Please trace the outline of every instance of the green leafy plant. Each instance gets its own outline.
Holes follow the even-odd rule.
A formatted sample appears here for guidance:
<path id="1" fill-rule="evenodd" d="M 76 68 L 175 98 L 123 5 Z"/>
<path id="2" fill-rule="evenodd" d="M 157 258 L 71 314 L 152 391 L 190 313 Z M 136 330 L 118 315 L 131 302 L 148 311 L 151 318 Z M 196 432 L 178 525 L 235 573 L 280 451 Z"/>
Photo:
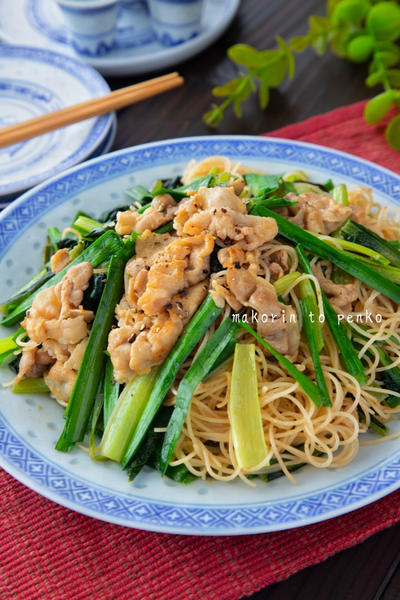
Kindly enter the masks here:
<path id="1" fill-rule="evenodd" d="M 224 99 L 219 105 L 215 104 L 203 117 L 206 123 L 214 127 L 218 126 L 224 116 L 224 112 L 231 104 L 238 118 L 242 116 L 242 103 L 253 93 L 258 91 L 260 106 L 264 109 L 268 106 L 270 90 L 279 86 L 285 78 L 293 77 L 295 66 L 295 53 L 300 53 L 311 47 L 320 56 L 330 49 L 334 54 L 357 63 L 369 61 L 368 74 L 365 82 L 368 87 L 380 86 L 383 90 L 366 104 L 364 116 L 367 123 L 374 125 L 382 121 L 393 108 L 395 112 L 385 129 L 385 135 L 388 142 L 393 148 L 400 151 L 400 67 L 400 48 L 397 42 L 400 38 L 400 5 L 395 1 L 343 0 L 328 0 L 327 5 L 326 16 L 310 16 L 308 32 L 304 35 L 295 37 L 286 43 L 280 36 L 276 37 L 277 48 L 259 51 L 247 44 L 237 44 L 228 49 L 228 55 L 240 68 L 244 67 L 246 71 L 239 71 L 237 77 L 223 85 L 213 89 L 213 96 Z"/>

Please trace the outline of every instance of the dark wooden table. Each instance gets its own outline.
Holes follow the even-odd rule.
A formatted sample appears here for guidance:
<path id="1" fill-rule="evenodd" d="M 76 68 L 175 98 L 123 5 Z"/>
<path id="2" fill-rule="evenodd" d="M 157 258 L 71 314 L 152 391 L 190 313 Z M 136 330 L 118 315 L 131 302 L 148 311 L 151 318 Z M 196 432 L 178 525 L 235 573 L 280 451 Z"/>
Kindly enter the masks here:
<path id="1" fill-rule="evenodd" d="M 234 77 L 234 68 L 226 56 L 226 49 L 235 42 L 250 43 L 260 50 L 272 46 L 276 33 L 287 39 L 305 32 L 309 14 L 323 14 L 325 2 L 316 0 L 242 0 L 240 11 L 229 29 L 221 39 L 200 55 L 179 66 L 180 73 L 185 77 L 186 85 L 161 96 L 120 111 L 114 148 L 117 149 L 144 142 L 174 137 L 214 133 L 201 121 L 201 116 L 210 106 L 212 100 L 210 89 Z M 322 600 L 400 600 L 400 524 L 374 536 L 362 544 L 339 554 L 323 563 L 300 572 L 284 582 L 273 585 L 255 594 L 252 600 L 308 600 L 316 598 Z M 295 77 L 272 93 L 269 109 L 264 113 L 260 111 L 255 100 L 248 100 L 243 117 L 240 121 L 229 114 L 216 133 L 259 134 L 362 99 L 373 93 L 364 86 L 365 69 L 332 56 L 316 57 L 312 50 L 298 56 Z M 135 82 L 134 78 L 110 79 L 110 83 L 114 89 Z"/>

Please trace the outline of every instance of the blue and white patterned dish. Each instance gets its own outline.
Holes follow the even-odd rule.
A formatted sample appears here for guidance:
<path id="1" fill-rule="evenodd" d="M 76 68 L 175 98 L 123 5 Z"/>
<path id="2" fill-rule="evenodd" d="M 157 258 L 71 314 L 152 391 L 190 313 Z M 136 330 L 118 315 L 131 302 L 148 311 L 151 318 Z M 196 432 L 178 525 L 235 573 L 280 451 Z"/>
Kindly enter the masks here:
<path id="1" fill-rule="evenodd" d="M 39 493 L 74 510 L 109 522 L 156 531 L 206 535 L 246 534 L 279 530 L 313 523 L 343 514 L 372 502 L 400 487 L 400 439 L 373 446 L 362 447 L 355 461 L 343 469 L 329 470 L 306 468 L 295 474 L 299 484 L 295 487 L 283 478 L 266 484 L 259 482 L 254 490 L 241 482 L 226 483 L 197 481 L 187 486 L 161 479 L 157 472 L 146 470 L 131 483 L 116 463 L 92 463 L 88 456 L 78 449 L 69 454 L 59 453 L 53 449 L 63 425 L 62 409 L 46 396 L 14 396 L 4 389 L 0 401 L 0 464 L 15 477 Z M 296 168 L 305 170 L 313 180 L 324 181 L 330 177 L 336 182 L 371 186 L 378 201 L 400 207 L 400 177 L 392 172 L 356 157 L 315 145 L 278 139 L 246 136 L 211 136 L 163 141 L 121 150 L 82 164 L 26 193 L 0 215 L 0 276 L 4 297 L 19 287 L 40 264 L 42 244 L 48 225 L 67 226 L 78 208 L 95 214 L 125 201 L 123 190 L 135 183 L 149 184 L 156 179 L 181 173 L 189 158 L 200 159 L 208 155 L 224 154 L 245 164 L 278 173 Z M 400 420 L 390 424 L 393 432 L 400 431 Z M 2 369 L 0 375 L 3 381 L 9 379 L 9 372 Z M 29 246 L 29 260 L 25 254 Z"/>
<path id="2" fill-rule="evenodd" d="M 174 46 L 185 42 L 198 35 L 201 29 L 201 19 L 203 4 L 203 0 L 148 0 L 153 27 L 161 43 L 166 46 Z"/>
<path id="3" fill-rule="evenodd" d="M 138 74 L 162 69 L 179 63 L 197 54 L 213 43 L 224 32 L 231 22 L 239 7 L 240 0 L 205 0 L 200 33 L 196 37 L 176 46 L 168 48 L 157 41 L 145 3 L 137 0 L 120 0 L 120 11 L 117 19 L 115 43 L 115 48 L 103 56 L 81 56 L 84 60 L 106 75 L 117 75 Z M 58 6 L 54 0 L 12 0 L 12 2 L 0 2 L 0 38 L 10 43 L 20 43 L 43 47 L 75 56 L 74 50 L 68 43 L 67 29 Z"/>
<path id="4" fill-rule="evenodd" d="M 56 0 L 59 8 L 61 12 L 68 31 L 68 41 L 79 55 L 96 56 L 101 56 L 113 49 L 115 41 L 116 26 L 119 4 L 119 0 L 80 0 Z"/>
<path id="5" fill-rule="evenodd" d="M 115 138 L 117 127 L 117 119 L 115 113 L 113 113 L 111 125 L 106 135 L 102 141 L 92 154 L 86 159 L 88 160 L 100 156 L 108 152 L 112 146 Z M 10 202 L 21 194 L 11 194 L 0 198 L 0 211 L 4 209 Z"/>
<path id="6" fill-rule="evenodd" d="M 110 90 L 103 77 L 92 68 L 70 57 L 43 49 L 4 44 L 0 46 L 0 127 L 6 126 L 97 97 L 107 94 Z M 5 148 L 0 149 L 0 197 L 6 197 L 28 188 L 78 163 L 92 155 L 110 131 L 113 121 L 113 115 L 105 115 L 69 126 Z"/>

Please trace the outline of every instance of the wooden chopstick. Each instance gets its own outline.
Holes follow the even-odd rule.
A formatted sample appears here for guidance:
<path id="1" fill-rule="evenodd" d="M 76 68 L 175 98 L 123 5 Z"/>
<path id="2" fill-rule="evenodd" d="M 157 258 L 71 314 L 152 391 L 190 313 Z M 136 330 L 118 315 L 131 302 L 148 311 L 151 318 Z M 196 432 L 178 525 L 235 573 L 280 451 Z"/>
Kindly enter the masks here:
<path id="1" fill-rule="evenodd" d="M 175 72 L 117 90 L 105 96 L 87 101 L 4 128 L 0 130 L 0 148 L 23 141 L 86 119 L 98 116 L 121 108 L 159 94 L 183 84 L 184 80 L 178 73 Z"/>

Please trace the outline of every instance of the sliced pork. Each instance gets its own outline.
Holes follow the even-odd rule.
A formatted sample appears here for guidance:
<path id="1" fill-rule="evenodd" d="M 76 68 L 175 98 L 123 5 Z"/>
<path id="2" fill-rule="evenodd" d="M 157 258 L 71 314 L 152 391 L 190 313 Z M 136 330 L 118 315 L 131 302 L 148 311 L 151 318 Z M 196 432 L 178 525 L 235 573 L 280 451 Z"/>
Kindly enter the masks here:
<path id="1" fill-rule="evenodd" d="M 108 348 L 114 368 L 114 374 L 118 382 L 128 382 L 137 374 L 148 373 L 153 366 L 162 364 L 175 344 L 184 327 L 196 311 L 198 307 L 207 294 L 208 286 L 207 282 L 201 282 L 174 296 L 166 309 L 154 316 L 148 317 L 142 311 L 131 308 L 116 312 L 119 316 L 118 327 L 111 330 L 108 342 Z"/>
<path id="2" fill-rule="evenodd" d="M 22 324 L 25 328 L 30 340 L 39 346 L 35 348 L 25 348 L 20 362 L 19 379 L 23 377 L 35 377 L 44 374 L 45 381 L 56 398 L 67 404 L 69 398 L 69 391 L 72 387 L 76 377 L 87 340 L 89 331 L 89 324 L 94 318 L 93 312 L 85 309 L 81 306 L 84 291 L 88 288 L 93 269 L 90 263 L 84 262 L 70 268 L 64 277 L 57 285 L 48 287 L 37 294 Z M 65 381 L 66 385 L 61 385 L 61 373 Z M 50 370 L 46 374 L 46 369 L 51 365 Z"/>
<path id="3" fill-rule="evenodd" d="M 117 215 L 116 231 L 121 235 L 127 235 L 133 232 L 142 233 L 147 229 L 154 230 L 171 221 L 174 217 L 177 210 L 177 204 L 170 194 L 163 194 L 154 197 L 149 208 L 146 209 L 143 213 L 139 213 L 136 209 L 132 208 L 127 211 L 118 212 Z"/>
<path id="4" fill-rule="evenodd" d="M 50 265 L 51 269 L 55 274 L 61 271 L 65 267 L 69 264 L 70 260 L 70 256 L 66 248 L 62 248 L 57 251 L 50 259 Z"/>
<path id="5" fill-rule="evenodd" d="M 334 201 L 329 195 L 325 194 L 310 192 L 298 195 L 291 193 L 286 195 L 287 200 L 298 202 L 296 206 L 289 207 L 289 213 L 293 216 L 289 220 L 304 229 L 320 234 L 328 235 L 337 229 L 352 215 L 352 211 L 351 207 L 340 204 Z"/>
<path id="6" fill-rule="evenodd" d="M 279 302 L 274 286 L 261 277 L 257 275 L 252 253 L 246 253 L 235 245 L 219 251 L 218 257 L 222 265 L 227 269 L 223 283 L 216 280 L 214 284 L 214 297 L 218 303 L 218 296 L 223 297 L 236 312 L 243 307 L 253 308 L 257 315 L 256 319 L 258 333 L 278 351 L 283 354 L 294 357 L 297 353 L 300 337 L 297 316 L 294 309 Z"/>
<path id="7" fill-rule="evenodd" d="M 252 250 L 273 239 L 277 234 L 277 225 L 275 219 L 249 215 L 247 214 L 245 202 L 236 195 L 231 188 L 217 187 L 211 188 L 200 188 L 199 192 L 180 204 L 174 220 L 174 227 L 179 235 L 197 235 L 205 231 L 209 232 L 216 240 L 225 243 L 240 242 L 244 250 Z"/>
<path id="8" fill-rule="evenodd" d="M 313 268 L 314 275 L 317 277 L 322 289 L 327 295 L 332 305 L 338 313 L 344 313 L 351 312 L 353 303 L 358 299 L 358 292 L 355 283 L 343 284 L 336 284 L 331 279 L 332 265 L 324 261 L 319 261 Z"/>
<path id="9" fill-rule="evenodd" d="M 147 373 L 153 366 L 162 364 L 178 338 L 184 326 L 195 312 L 207 293 L 210 264 L 210 256 L 214 247 L 213 237 L 207 233 L 179 238 L 146 232 L 137 244 L 137 254 L 127 265 L 125 271 L 125 294 L 115 309 L 119 325 L 110 332 L 108 348 L 117 380 L 123 382 L 129 381 L 135 374 Z"/>

